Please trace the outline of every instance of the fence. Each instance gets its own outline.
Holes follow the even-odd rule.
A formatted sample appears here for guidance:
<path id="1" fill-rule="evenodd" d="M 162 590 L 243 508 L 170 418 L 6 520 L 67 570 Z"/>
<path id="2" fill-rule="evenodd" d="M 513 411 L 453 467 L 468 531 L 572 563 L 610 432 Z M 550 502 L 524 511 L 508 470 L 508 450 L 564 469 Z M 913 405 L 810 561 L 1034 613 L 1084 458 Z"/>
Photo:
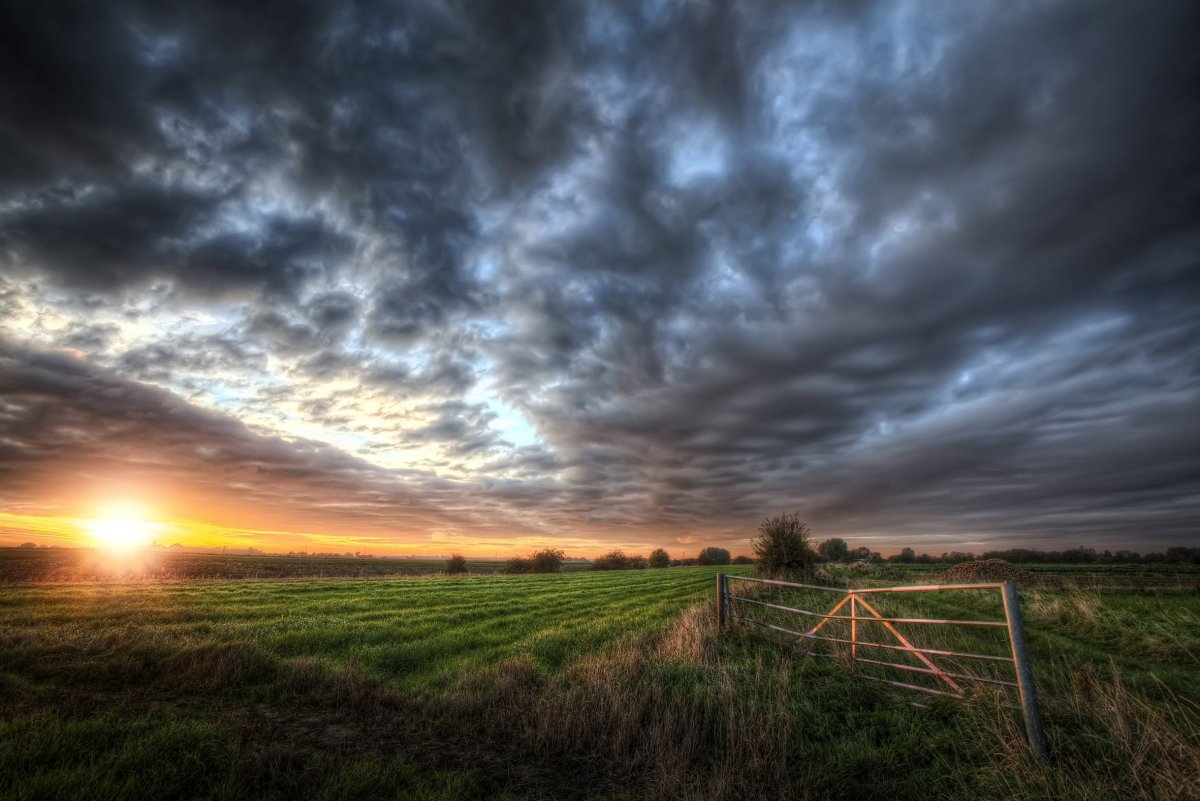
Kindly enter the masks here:
<path id="1" fill-rule="evenodd" d="M 1037 756 L 1046 757 L 1047 750 L 1016 588 L 1011 582 L 1000 583 L 910 586 L 879 588 L 845 589 L 725 574 L 717 574 L 717 622 L 721 629 L 734 619 L 735 606 L 743 604 L 782 613 L 820 620 L 813 627 L 799 631 L 760 620 L 738 611 L 738 619 L 785 635 L 829 643 L 846 651 L 857 676 L 905 690 L 960 699 L 964 698 L 967 688 L 988 685 L 1017 691 L 1030 747 Z M 948 591 L 1000 592 L 1005 620 L 940 619 L 883 615 L 866 596 L 900 593 L 933 593 Z M 912 626 L 965 627 L 980 629 L 1007 629 L 1006 654 L 986 654 L 940 648 L 918 647 L 913 641 Z M 842 596 L 827 612 L 815 612 L 730 592 L 730 581 L 752 582 L 758 585 L 817 592 Z M 916 674 L 938 682 L 935 688 L 859 673 L 859 664 Z M 1013 679 L 973 672 L 963 668 L 948 671 L 943 662 L 982 663 L 1013 668 Z M 916 665 L 871 658 L 859 652 L 876 653 L 871 648 L 911 658 L 920 664 Z M 878 642 L 862 635 L 873 625 L 890 635 L 891 642 Z M 840 637 L 828 636 L 836 631 L 821 632 L 827 625 L 848 627 L 848 633 Z M 898 626 L 907 627 L 907 635 Z M 824 655 L 809 651 L 810 656 Z M 843 613 L 848 605 L 850 614 Z"/>

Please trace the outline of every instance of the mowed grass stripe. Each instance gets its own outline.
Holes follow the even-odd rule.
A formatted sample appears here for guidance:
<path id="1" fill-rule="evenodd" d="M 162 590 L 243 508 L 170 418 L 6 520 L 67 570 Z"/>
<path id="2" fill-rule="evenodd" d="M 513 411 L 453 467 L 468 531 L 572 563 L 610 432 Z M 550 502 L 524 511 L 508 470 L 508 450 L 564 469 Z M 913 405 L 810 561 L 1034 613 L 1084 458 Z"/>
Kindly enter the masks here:
<path id="1" fill-rule="evenodd" d="M 73 658 L 78 667 L 117 651 L 238 643 L 257 648 L 278 659 L 312 658 L 337 666 L 353 664 L 384 681 L 412 689 L 435 679 L 486 668 L 507 657 L 530 653 L 541 668 L 554 670 L 575 658 L 668 623 L 683 607 L 710 597 L 716 568 L 691 568 L 670 570 L 501 577 L 390 579 L 367 581 L 309 580 L 293 582 L 52 586 L 0 591 L 0 608 L 7 623 L 0 627 L 0 639 L 8 652 L 25 660 Z"/>

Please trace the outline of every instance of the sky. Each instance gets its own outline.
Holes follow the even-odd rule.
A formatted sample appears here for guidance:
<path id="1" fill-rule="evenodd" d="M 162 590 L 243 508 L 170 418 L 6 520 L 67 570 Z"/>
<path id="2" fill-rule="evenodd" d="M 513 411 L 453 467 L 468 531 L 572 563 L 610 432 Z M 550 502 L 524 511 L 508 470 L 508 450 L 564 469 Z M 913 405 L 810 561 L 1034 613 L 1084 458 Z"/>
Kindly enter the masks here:
<path id="1" fill-rule="evenodd" d="M 500 556 L 552 545 L 572 556 L 660 547 L 683 556 L 712 544 L 743 552 L 763 516 L 798 511 L 818 535 L 887 552 L 906 546 L 929 552 L 1017 547 L 1151 550 L 1200 543 L 1200 10 L 1195 2 L 559 2 L 185 3 L 81 0 L 0 9 L 0 542 L 84 543 L 88 522 L 119 506 L 156 523 L 161 542 L 286 550 Z"/>

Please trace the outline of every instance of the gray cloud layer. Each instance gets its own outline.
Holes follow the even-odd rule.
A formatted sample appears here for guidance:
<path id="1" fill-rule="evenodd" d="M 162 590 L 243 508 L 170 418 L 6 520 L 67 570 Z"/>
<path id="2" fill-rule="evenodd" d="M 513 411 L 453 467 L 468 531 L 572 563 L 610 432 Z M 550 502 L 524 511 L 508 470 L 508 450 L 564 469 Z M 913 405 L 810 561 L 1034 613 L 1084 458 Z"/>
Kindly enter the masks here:
<path id="1" fill-rule="evenodd" d="M 14 321 L 2 385 L 26 438 L 7 454 L 0 499 L 20 497 L 22 477 L 69 445 L 55 433 L 76 407 L 63 396 L 38 389 L 41 427 L 29 428 L 32 359 L 44 374 L 97 370 L 132 393 L 135 378 L 205 402 L 215 441 L 245 442 L 231 416 L 288 417 L 347 437 L 356 458 L 290 436 L 270 441 L 303 461 L 319 446 L 339 487 L 387 485 L 386 503 L 420 496 L 467 528 L 486 518 L 544 530 L 729 532 L 779 509 L 799 509 L 824 532 L 937 544 L 1058 542 L 1144 546 L 1200 542 L 1200 222 L 1200 56 L 1195 3 L 432 3 L 278 6 L 115 2 L 47 5 L 0 18 L 0 300 Z M 399 452 L 425 454 L 407 473 L 375 459 Z M 81 349 L 94 364 L 86 367 L 40 352 L 53 347 Z M 181 331 L 163 322 L 203 313 L 212 330 Z M 53 303 L 66 304 L 69 326 L 41 323 Z M 120 410 L 99 405 L 86 410 L 97 426 Z"/>

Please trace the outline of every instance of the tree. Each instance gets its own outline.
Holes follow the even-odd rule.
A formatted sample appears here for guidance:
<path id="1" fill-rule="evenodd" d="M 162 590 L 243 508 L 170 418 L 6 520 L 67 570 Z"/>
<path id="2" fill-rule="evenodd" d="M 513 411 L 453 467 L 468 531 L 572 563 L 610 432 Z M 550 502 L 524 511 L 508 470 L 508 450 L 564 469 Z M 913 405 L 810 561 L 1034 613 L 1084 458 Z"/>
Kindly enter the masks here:
<path id="1" fill-rule="evenodd" d="M 731 555 L 728 550 L 713 546 L 703 548 L 697 559 L 698 564 L 703 565 L 729 565 L 731 562 Z"/>
<path id="2" fill-rule="evenodd" d="M 831 538 L 820 543 L 818 550 L 827 560 L 834 562 L 846 561 L 849 555 L 850 550 L 846 542 L 840 538 Z"/>
<path id="3" fill-rule="evenodd" d="M 864 546 L 856 548 L 850 550 L 847 555 L 847 559 L 850 561 L 871 561 L 872 553 L 869 548 Z"/>
<path id="4" fill-rule="evenodd" d="M 452 574 L 463 574 L 468 572 L 465 557 L 459 554 L 454 554 L 447 560 L 445 573 Z"/>
<path id="5" fill-rule="evenodd" d="M 810 571 L 817 561 L 818 556 L 811 546 L 812 532 L 797 514 L 784 514 L 764 519 L 760 524 L 757 536 L 752 541 L 759 572 L 770 575 L 801 576 Z"/>
<path id="6" fill-rule="evenodd" d="M 916 560 L 916 555 L 914 550 L 910 547 L 906 547 L 898 554 L 889 557 L 889 561 L 897 563 L 914 563 Z"/>
<path id="7" fill-rule="evenodd" d="M 748 556 L 742 555 L 738 555 L 732 559 L 732 565 L 741 565 L 754 564 L 754 560 Z"/>
<path id="8" fill-rule="evenodd" d="M 658 548 L 651 552 L 649 559 L 649 567 L 654 568 L 665 568 L 670 566 L 670 554 L 662 548 Z"/>

